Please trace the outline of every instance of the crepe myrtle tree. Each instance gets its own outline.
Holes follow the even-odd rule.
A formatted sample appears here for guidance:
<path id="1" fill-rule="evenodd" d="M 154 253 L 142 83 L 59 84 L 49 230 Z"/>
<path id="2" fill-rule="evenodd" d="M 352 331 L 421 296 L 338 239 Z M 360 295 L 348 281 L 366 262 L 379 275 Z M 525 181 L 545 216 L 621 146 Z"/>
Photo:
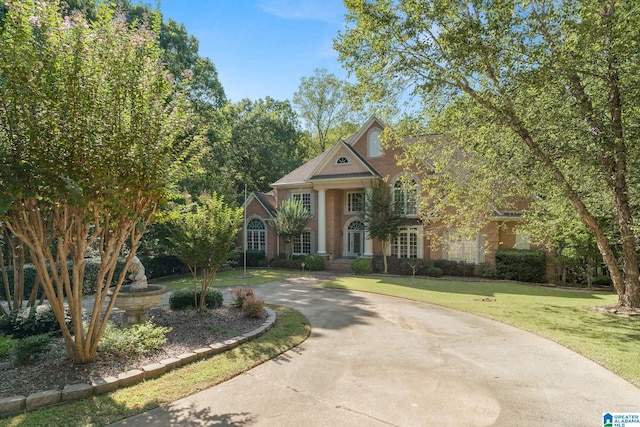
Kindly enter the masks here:
<path id="1" fill-rule="evenodd" d="M 223 197 L 214 193 L 210 196 L 204 194 L 200 196 L 198 202 L 188 205 L 185 211 L 174 220 L 173 236 L 171 240 L 173 244 L 172 252 L 183 262 L 187 265 L 194 279 L 194 290 L 195 306 L 202 312 L 205 308 L 205 298 L 208 289 L 218 270 L 226 264 L 238 252 L 234 244 L 243 220 L 243 208 L 233 208 L 225 203 Z M 200 272 L 200 299 L 196 298 L 198 272 Z"/>
<path id="2" fill-rule="evenodd" d="M 80 12 L 62 17 L 57 1 L 5 1 L 8 10 L 0 38 L 0 212 L 4 224 L 27 248 L 46 296 L 60 324 L 69 356 L 79 362 L 88 362 L 93 358 L 113 305 L 144 230 L 168 192 L 169 186 L 190 154 L 196 138 L 185 140 L 188 117 L 182 95 L 171 75 L 164 70 L 156 36 L 158 21 L 130 27 L 119 12 L 106 2 L 98 3 L 95 20 L 88 22 Z M 91 319 L 84 324 L 82 287 L 87 249 L 96 245 L 101 258 Z M 122 272 L 115 278 L 116 263 L 127 247 L 128 252 Z M 113 285 L 113 294 L 102 316 L 100 312 Z M 65 324 L 65 304 L 71 316 L 72 328 Z M 66 266 L 69 260 L 72 264 L 71 274 Z"/>

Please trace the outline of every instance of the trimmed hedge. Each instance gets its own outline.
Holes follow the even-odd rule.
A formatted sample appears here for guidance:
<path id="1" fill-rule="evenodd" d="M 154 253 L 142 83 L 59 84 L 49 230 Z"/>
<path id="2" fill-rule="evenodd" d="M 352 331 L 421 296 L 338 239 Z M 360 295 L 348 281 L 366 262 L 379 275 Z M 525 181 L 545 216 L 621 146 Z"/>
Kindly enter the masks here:
<path id="1" fill-rule="evenodd" d="M 274 268 L 291 269 L 296 269 L 300 270 L 301 266 L 302 260 L 296 259 L 289 260 L 281 258 L 275 258 L 270 261 L 270 266 Z"/>
<path id="2" fill-rule="evenodd" d="M 351 269 L 353 273 L 358 275 L 369 274 L 372 272 L 372 262 L 371 258 L 357 258 L 351 262 Z"/>
<path id="3" fill-rule="evenodd" d="M 195 290 L 191 287 L 186 289 L 179 289 L 172 293 L 169 298 L 169 305 L 172 310 L 179 310 L 192 309 L 196 308 L 200 301 L 200 296 L 201 294 L 200 289 Z M 205 297 L 205 306 L 209 309 L 215 309 L 221 307 L 223 303 L 223 296 L 220 290 L 213 288 L 208 288 Z"/>
<path id="4" fill-rule="evenodd" d="M 266 255 L 264 251 L 252 250 L 246 250 L 246 257 L 247 267 L 263 267 L 267 264 L 266 261 Z M 238 256 L 236 263 L 237 265 L 242 266 L 244 265 L 244 254 L 242 251 Z"/>
<path id="5" fill-rule="evenodd" d="M 496 276 L 501 279 L 541 283 L 546 281 L 546 256 L 545 252 L 538 250 L 524 250 L 511 249 L 507 250 L 501 250 L 496 252 Z"/>
<path id="6" fill-rule="evenodd" d="M 171 255 L 161 254 L 162 255 L 151 256 L 140 256 L 139 258 L 145 269 L 145 274 L 148 279 L 152 279 L 167 276 L 186 273 L 187 269 L 186 265 L 175 256 Z"/>
<path id="7" fill-rule="evenodd" d="M 473 277 L 475 274 L 476 264 L 463 262 L 459 261 L 443 260 L 435 260 L 433 262 L 435 267 L 439 268 L 443 271 L 443 275 L 447 276 L 466 277 Z"/>
<path id="8" fill-rule="evenodd" d="M 305 263 L 305 269 L 311 271 L 320 271 L 324 270 L 324 260 L 321 256 L 313 255 L 309 255 L 305 257 L 303 262 Z"/>

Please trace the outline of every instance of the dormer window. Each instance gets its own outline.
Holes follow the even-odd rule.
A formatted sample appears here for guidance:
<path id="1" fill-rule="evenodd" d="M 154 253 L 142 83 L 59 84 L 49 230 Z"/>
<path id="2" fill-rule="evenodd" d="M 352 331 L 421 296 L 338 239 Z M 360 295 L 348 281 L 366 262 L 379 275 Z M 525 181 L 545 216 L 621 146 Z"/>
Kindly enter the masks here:
<path id="1" fill-rule="evenodd" d="M 368 137 L 368 157 L 378 157 L 382 156 L 382 144 L 380 138 L 381 131 L 376 129 L 369 132 Z"/>
<path id="2" fill-rule="evenodd" d="M 346 165 L 350 163 L 348 158 L 343 156 L 336 160 L 336 165 Z"/>

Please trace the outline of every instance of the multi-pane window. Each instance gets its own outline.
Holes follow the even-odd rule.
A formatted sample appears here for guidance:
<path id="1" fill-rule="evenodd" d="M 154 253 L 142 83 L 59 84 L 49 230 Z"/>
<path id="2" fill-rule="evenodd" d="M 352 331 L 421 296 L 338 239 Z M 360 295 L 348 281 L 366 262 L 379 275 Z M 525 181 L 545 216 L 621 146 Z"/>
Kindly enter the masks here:
<path id="1" fill-rule="evenodd" d="M 247 223 L 247 249 L 250 250 L 262 251 L 266 251 L 266 228 L 264 224 L 261 220 L 257 219 L 253 219 Z"/>
<path id="2" fill-rule="evenodd" d="M 480 239 L 478 235 L 471 238 L 464 238 L 453 233 L 446 235 L 445 238 L 445 251 L 446 259 L 456 261 L 471 263 L 479 263 L 479 251 Z"/>
<path id="3" fill-rule="evenodd" d="M 363 211 L 364 207 L 364 192 L 354 192 L 352 193 L 347 193 L 347 212 L 359 212 Z"/>
<path id="4" fill-rule="evenodd" d="M 291 194 L 291 199 L 300 201 L 307 210 L 312 213 L 311 198 L 311 194 L 309 193 L 293 193 L 295 194 Z"/>
<path id="5" fill-rule="evenodd" d="M 417 214 L 417 185 L 415 179 L 407 180 L 399 180 L 394 183 L 394 201 L 400 213 L 407 215 L 413 215 Z"/>
<path id="6" fill-rule="evenodd" d="M 339 165 L 344 165 L 349 164 L 349 159 L 346 157 L 342 156 L 336 160 L 336 164 Z"/>
<path id="7" fill-rule="evenodd" d="M 292 242 L 293 246 L 293 254 L 311 254 L 311 231 L 304 231 L 299 237 Z"/>
<path id="8" fill-rule="evenodd" d="M 391 241 L 391 250 L 390 252 L 391 256 L 405 258 L 418 258 L 418 230 L 415 228 L 408 228 L 400 231 L 399 236 Z"/>

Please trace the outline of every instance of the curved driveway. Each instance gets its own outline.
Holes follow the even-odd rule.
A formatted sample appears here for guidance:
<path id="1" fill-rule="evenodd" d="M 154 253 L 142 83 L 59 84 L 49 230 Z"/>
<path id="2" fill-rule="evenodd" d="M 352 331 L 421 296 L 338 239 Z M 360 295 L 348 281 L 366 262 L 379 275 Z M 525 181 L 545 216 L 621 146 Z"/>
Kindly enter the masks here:
<path id="1" fill-rule="evenodd" d="M 219 425 L 256 426 L 527 426 L 602 426 L 602 412 L 640 412 L 640 390 L 598 365 L 555 343 L 518 329 L 476 316 L 423 303 L 365 293 L 313 288 L 318 279 L 306 277 L 256 287 L 256 293 L 268 302 L 294 307 L 308 317 L 312 325 L 312 334 L 302 345 L 227 382 L 171 404 L 120 422 L 118 426 L 158 425 L 203 426 Z"/>

